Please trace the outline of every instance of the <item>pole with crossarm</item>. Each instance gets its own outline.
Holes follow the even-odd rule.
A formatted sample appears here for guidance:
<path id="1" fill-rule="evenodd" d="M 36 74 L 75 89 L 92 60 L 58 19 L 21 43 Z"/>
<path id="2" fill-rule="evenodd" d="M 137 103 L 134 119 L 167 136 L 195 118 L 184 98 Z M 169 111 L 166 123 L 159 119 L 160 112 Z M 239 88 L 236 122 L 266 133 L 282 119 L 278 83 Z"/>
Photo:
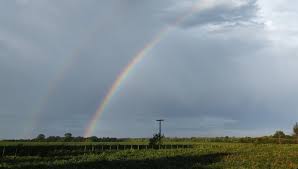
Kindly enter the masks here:
<path id="1" fill-rule="evenodd" d="M 160 120 L 155 120 L 159 122 L 159 137 L 161 137 L 161 125 L 164 120 L 162 119 L 158 119 Z"/>

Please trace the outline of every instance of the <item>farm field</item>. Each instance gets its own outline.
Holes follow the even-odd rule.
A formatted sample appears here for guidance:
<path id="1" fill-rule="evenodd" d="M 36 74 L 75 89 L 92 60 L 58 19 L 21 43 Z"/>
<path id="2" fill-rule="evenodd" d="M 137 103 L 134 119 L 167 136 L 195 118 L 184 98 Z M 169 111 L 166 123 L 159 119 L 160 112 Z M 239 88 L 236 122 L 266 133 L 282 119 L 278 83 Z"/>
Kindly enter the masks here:
<path id="1" fill-rule="evenodd" d="M 0 0 L 0 169 L 298 169 L 298 20 L 298 1 L 284 0 Z"/>
<path id="2" fill-rule="evenodd" d="M 75 154 L 71 153 L 45 155 L 37 156 L 18 156 L 10 155 L 1 157 L 0 168 L 3 169 L 83 169 L 106 169 L 131 168 L 136 169 L 143 168 L 147 169 L 158 168 L 171 168 L 176 169 L 180 168 L 215 169 L 225 168 L 236 169 L 256 168 L 265 169 L 282 169 L 287 168 L 294 169 L 298 168 L 298 145 L 292 144 L 284 144 L 280 145 L 276 144 L 263 144 L 241 143 L 194 143 L 193 148 L 179 149 L 164 149 L 156 150 L 152 149 L 144 150 L 126 150 L 79 153 Z M 60 143 L 37 143 L 46 146 L 52 146 Z M 84 143 L 70 143 L 75 144 L 84 145 Z"/>

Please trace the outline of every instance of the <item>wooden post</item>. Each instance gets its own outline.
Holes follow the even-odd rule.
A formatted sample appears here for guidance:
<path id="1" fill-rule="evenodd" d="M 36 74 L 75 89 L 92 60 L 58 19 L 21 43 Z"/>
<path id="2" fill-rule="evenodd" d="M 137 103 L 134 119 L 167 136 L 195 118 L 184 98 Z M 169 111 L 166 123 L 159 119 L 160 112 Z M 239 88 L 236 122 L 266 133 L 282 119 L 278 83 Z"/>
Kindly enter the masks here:
<path id="1" fill-rule="evenodd" d="M 101 149 L 103 152 L 103 145 L 101 145 Z"/>
<path id="2" fill-rule="evenodd" d="M 117 145 L 117 150 L 119 150 L 119 145 Z"/>
<path id="3" fill-rule="evenodd" d="M 17 154 L 18 148 L 16 146 L 15 155 L 16 158 Z"/>
<path id="4" fill-rule="evenodd" d="M 6 155 L 5 154 L 5 146 L 3 147 L 2 156 Z"/>

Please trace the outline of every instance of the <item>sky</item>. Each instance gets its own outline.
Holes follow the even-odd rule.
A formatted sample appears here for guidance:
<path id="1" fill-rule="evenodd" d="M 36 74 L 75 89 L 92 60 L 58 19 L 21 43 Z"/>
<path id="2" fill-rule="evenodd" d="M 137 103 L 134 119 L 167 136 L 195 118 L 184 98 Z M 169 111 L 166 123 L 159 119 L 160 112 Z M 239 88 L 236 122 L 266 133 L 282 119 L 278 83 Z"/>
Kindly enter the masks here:
<path id="1" fill-rule="evenodd" d="M 176 137 L 254 136 L 271 135 L 277 130 L 282 130 L 290 135 L 292 131 L 292 127 L 298 119 L 298 41 L 298 2 L 287 0 L 122 0 L 1 0 L 0 4 L 0 139 L 32 138 L 43 132 L 46 136 L 61 135 L 69 131 L 75 136 L 82 136 L 92 117 L 117 77 L 132 59 L 165 28 L 169 28 L 161 38 L 132 69 L 112 97 L 97 122 L 96 127 L 92 134 L 99 137 L 151 137 L 157 130 L 157 119 L 165 119 L 163 130 L 165 136 Z"/>

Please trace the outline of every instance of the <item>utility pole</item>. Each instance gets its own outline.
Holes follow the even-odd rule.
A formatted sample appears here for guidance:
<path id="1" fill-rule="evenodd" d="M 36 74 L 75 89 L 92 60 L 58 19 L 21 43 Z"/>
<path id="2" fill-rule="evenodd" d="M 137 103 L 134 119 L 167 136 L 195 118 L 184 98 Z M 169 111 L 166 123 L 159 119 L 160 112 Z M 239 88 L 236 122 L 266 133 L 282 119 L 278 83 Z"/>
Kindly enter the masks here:
<path id="1" fill-rule="evenodd" d="M 160 120 L 155 120 L 159 122 L 159 137 L 161 137 L 161 123 L 165 120 L 162 119 L 158 119 Z"/>

